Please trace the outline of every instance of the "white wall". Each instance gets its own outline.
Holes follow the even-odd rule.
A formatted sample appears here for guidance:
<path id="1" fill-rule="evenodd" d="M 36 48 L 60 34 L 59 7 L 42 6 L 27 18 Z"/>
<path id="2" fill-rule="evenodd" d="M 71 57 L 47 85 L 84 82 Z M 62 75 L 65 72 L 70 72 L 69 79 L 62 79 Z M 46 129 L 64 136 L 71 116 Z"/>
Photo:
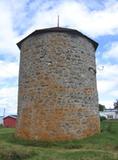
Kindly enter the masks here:
<path id="1" fill-rule="evenodd" d="M 106 110 L 102 112 L 100 112 L 101 117 L 102 116 L 104 116 L 108 119 L 118 119 L 118 111 L 116 110 Z"/>

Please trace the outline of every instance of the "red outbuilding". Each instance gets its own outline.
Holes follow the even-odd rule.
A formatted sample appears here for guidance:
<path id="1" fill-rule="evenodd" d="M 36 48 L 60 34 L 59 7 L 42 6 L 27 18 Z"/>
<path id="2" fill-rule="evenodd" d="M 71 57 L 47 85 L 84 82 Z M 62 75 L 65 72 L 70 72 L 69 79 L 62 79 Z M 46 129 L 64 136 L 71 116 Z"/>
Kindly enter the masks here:
<path id="1" fill-rule="evenodd" d="M 16 126 L 16 124 L 17 116 L 15 115 L 10 115 L 3 118 L 3 123 L 4 127 L 13 128 L 17 127 Z"/>

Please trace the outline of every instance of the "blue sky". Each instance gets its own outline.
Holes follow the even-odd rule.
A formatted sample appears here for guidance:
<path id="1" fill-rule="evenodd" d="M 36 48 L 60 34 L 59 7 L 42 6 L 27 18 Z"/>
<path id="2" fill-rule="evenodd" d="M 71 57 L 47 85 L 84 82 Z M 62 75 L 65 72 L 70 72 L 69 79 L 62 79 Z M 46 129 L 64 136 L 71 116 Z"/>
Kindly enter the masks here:
<path id="1" fill-rule="evenodd" d="M 99 103 L 104 104 L 108 108 L 113 108 L 113 103 L 118 97 L 118 19 L 118 0 L 62 0 L 24 0 L 20 1 L 16 0 L 0 0 L 0 56 L 0 115 L 2 115 L 5 107 L 6 111 L 6 114 L 15 114 L 17 111 L 17 103 L 18 81 L 19 62 L 20 56 L 20 52 L 16 44 L 20 40 L 32 32 L 37 29 L 41 29 L 47 27 L 55 27 L 57 24 L 57 15 L 60 14 L 60 27 L 67 27 L 79 30 L 80 31 L 99 43 L 99 46 L 96 53 L 97 73 L 97 83 L 99 98 Z"/>

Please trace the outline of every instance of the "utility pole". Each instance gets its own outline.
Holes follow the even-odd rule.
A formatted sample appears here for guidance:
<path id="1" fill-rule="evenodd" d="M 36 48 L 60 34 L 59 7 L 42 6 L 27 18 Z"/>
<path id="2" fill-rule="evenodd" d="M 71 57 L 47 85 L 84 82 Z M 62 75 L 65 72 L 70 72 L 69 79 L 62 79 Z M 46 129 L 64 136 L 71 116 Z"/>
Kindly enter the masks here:
<path id="1" fill-rule="evenodd" d="M 58 14 L 57 21 L 57 27 L 59 27 L 59 16 Z"/>
<path id="2" fill-rule="evenodd" d="M 5 117 L 5 111 L 6 111 L 4 107 L 3 112 L 3 117 Z"/>

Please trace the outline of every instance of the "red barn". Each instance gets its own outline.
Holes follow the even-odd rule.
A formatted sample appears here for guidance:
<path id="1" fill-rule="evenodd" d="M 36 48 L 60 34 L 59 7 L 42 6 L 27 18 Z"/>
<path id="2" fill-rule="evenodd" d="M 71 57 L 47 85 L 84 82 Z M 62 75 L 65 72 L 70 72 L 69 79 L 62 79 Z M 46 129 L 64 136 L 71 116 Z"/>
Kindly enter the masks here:
<path id="1" fill-rule="evenodd" d="M 10 115 L 3 118 L 3 123 L 4 127 L 13 128 L 17 127 L 16 126 L 16 124 L 17 116 L 15 115 Z"/>

